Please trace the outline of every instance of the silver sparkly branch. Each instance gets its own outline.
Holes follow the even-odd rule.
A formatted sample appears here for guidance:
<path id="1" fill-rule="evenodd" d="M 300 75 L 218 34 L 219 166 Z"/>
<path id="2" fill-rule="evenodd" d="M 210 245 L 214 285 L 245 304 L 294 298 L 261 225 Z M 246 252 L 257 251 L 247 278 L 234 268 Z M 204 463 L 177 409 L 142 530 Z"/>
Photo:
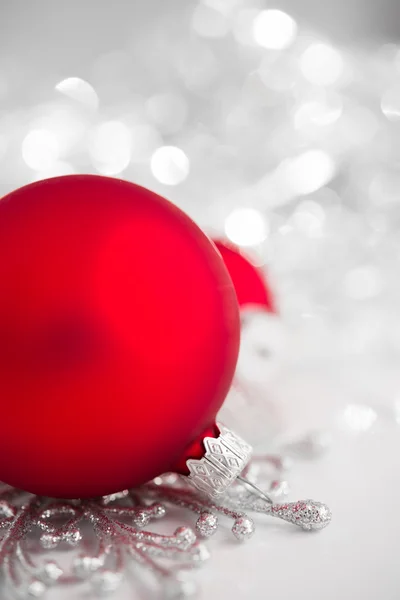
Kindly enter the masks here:
<path id="1" fill-rule="evenodd" d="M 271 472 L 281 475 L 287 462 L 280 456 L 263 456 L 252 459 L 243 473 L 251 482 L 261 487 L 273 500 L 272 504 L 256 495 L 239 482 L 234 483 L 218 500 L 208 498 L 188 484 L 187 478 L 172 474 L 164 475 L 141 487 L 98 499 L 77 501 L 57 501 L 27 494 L 6 486 L 0 487 L 0 563 L 3 575 L 4 596 L 12 598 L 41 598 L 53 585 L 87 584 L 98 594 L 115 591 L 124 578 L 129 562 L 135 562 L 147 570 L 158 584 L 165 598 L 186 598 L 196 592 L 192 581 L 183 578 L 184 572 L 202 565 L 210 556 L 201 538 L 208 538 L 216 532 L 221 518 L 233 519 L 232 534 L 239 540 L 247 540 L 254 534 L 255 524 L 247 513 L 252 512 L 279 518 L 307 530 L 321 529 L 330 523 L 331 513 L 326 505 L 309 500 L 286 503 L 274 502 L 288 493 L 286 481 L 271 479 Z M 145 529 L 155 521 L 167 518 L 169 506 L 177 506 L 197 515 L 195 531 L 186 526 L 179 527 L 170 535 L 164 535 Z M 42 556 L 43 551 L 52 552 L 58 547 L 72 550 L 71 560 L 67 569 L 60 566 L 55 559 L 47 560 Z"/>

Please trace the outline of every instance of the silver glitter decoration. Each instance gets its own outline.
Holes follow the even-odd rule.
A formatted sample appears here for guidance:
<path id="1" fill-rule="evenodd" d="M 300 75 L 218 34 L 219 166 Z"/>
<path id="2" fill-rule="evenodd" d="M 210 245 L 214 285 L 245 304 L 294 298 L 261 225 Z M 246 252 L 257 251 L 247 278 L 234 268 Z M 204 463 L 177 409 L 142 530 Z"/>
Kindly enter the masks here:
<path id="1" fill-rule="evenodd" d="M 208 511 L 201 512 L 201 514 L 196 523 L 196 530 L 199 535 L 203 537 L 209 537 L 214 534 L 218 527 L 218 519 L 216 515 Z"/>
<path id="2" fill-rule="evenodd" d="M 272 506 L 270 510 L 271 515 L 292 523 L 301 527 L 306 530 L 316 530 L 325 528 L 330 523 L 332 516 L 330 509 L 325 504 L 311 500 L 305 500 L 291 503 Z"/>
<path id="3" fill-rule="evenodd" d="M 287 482 L 275 478 L 282 473 L 285 462 L 283 457 L 266 455 L 256 457 L 248 464 L 243 474 L 253 485 L 258 486 L 267 499 L 260 496 L 246 484 L 236 480 L 217 502 L 207 497 L 192 486 L 187 478 L 173 474 L 164 475 L 139 488 L 96 499 L 77 501 L 54 500 L 31 495 L 7 486 L 0 487 L 0 561 L 7 593 L 16 598 L 41 598 L 53 585 L 87 584 L 98 596 L 115 591 L 124 579 L 129 563 L 133 561 L 147 569 L 158 583 L 161 597 L 174 600 L 193 597 L 198 591 L 190 578 L 183 578 L 184 572 L 204 564 L 209 558 L 208 548 L 197 538 L 212 536 L 219 528 L 220 520 L 232 519 L 232 535 L 239 541 L 247 541 L 255 532 L 255 523 L 246 512 L 252 512 L 275 517 L 308 530 L 321 529 L 329 524 L 332 514 L 325 504 L 309 500 L 285 503 L 275 503 L 276 499 L 287 494 Z M 170 506 L 180 507 L 196 515 L 195 531 L 187 525 L 178 527 L 170 536 L 145 529 L 148 525 L 167 517 Z M 61 567 L 56 560 L 46 560 L 40 553 L 58 548 L 72 552 L 68 568 Z"/>
<path id="4" fill-rule="evenodd" d="M 255 528 L 253 520 L 244 515 L 236 519 L 234 524 L 232 528 L 232 531 L 235 537 L 240 541 L 244 541 L 249 539 L 255 532 Z"/>

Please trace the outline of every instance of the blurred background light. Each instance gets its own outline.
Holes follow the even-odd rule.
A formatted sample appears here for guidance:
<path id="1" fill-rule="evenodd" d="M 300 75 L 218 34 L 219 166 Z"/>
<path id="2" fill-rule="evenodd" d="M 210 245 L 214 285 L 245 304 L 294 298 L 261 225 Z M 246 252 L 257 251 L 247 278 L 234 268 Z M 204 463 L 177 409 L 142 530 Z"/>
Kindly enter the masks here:
<path id="1" fill-rule="evenodd" d="M 57 161 L 49 168 L 42 170 L 36 172 L 33 177 L 31 181 L 38 181 L 43 179 L 74 174 L 76 173 L 76 169 L 70 163 L 63 161 Z"/>
<path id="2" fill-rule="evenodd" d="M 242 3 L 243 5 L 243 0 L 202 0 L 203 4 L 212 8 L 224 15 L 228 17 L 231 13 L 235 11 Z"/>
<path id="3" fill-rule="evenodd" d="M 327 184 L 333 177 L 335 173 L 335 163 L 332 157 L 323 150 L 315 149 L 308 150 L 294 158 L 286 160 L 283 171 L 288 185 L 295 195 L 304 195 L 312 193 Z"/>
<path id="4" fill-rule="evenodd" d="M 27 166 L 34 170 L 40 171 L 51 168 L 57 161 L 59 157 L 59 145 L 56 136 L 50 131 L 43 129 L 34 129 L 26 135 L 22 143 L 22 156 Z"/>
<path id="5" fill-rule="evenodd" d="M 155 151 L 162 143 L 162 139 L 158 131 L 154 126 L 144 123 L 143 124 L 139 124 L 131 126 L 131 160 L 133 163 L 144 164 L 149 164 L 151 157 Z"/>
<path id="6" fill-rule="evenodd" d="M 260 65 L 258 70 L 261 79 L 267 89 L 264 93 L 266 95 L 272 91 L 280 93 L 289 92 L 294 88 L 298 77 L 297 72 L 298 71 L 296 62 L 292 57 L 288 58 L 279 58 L 275 55 L 266 55 Z"/>
<path id="7" fill-rule="evenodd" d="M 280 0 L 274 4 L 236 0 L 198 0 L 193 4 L 155 0 L 139 3 L 87 1 L 78 5 L 77 0 L 64 5 L 60 29 L 60 7 L 48 0 L 24 6 L 24 20 L 11 0 L 2 14 L 0 85 L 0 194 L 5 193 L 29 181 L 71 173 L 92 172 L 125 178 L 161 192 L 169 185 L 168 196 L 208 230 L 222 232 L 234 243 L 257 250 L 260 265 L 268 269 L 283 318 L 298 330 L 302 356 L 320 356 L 322 346 L 326 355 L 400 350 L 400 329 L 393 326 L 398 320 L 398 276 L 400 204 L 400 142 L 398 127 L 400 111 L 400 28 L 394 17 L 398 10 L 395 0 L 384 0 L 386 14 L 380 4 L 359 0 L 322 3 L 318 0 Z M 354 32 L 370 32 L 361 40 Z M 389 26 L 399 30 L 390 38 Z"/>
<path id="8" fill-rule="evenodd" d="M 343 115 L 338 124 L 338 134 L 337 138 L 342 148 L 345 147 L 349 150 L 353 146 L 364 147 L 372 142 L 379 130 L 380 126 L 376 114 L 366 107 L 358 105 L 348 106 L 344 111 Z"/>
<path id="9" fill-rule="evenodd" d="M 4 134 L 0 134 L 0 159 L 1 161 L 6 154 L 8 146 L 8 140 L 6 135 Z"/>
<path id="10" fill-rule="evenodd" d="M 224 15 L 218 10 L 209 5 L 199 4 L 194 11 L 192 19 L 192 27 L 198 35 L 211 38 L 220 38 L 225 36 L 229 30 L 228 22 Z"/>
<path id="11" fill-rule="evenodd" d="M 155 178 L 161 183 L 168 185 L 177 185 L 183 182 L 188 177 L 190 166 L 189 160 L 185 153 L 180 148 L 172 146 L 164 146 L 157 149 L 153 154 L 151 158 L 151 170 Z"/>
<path id="12" fill-rule="evenodd" d="M 81 144 L 85 143 L 86 132 L 88 125 L 80 112 L 73 107 L 63 104 L 52 104 L 46 105 L 40 105 L 35 111 L 36 114 L 29 126 L 33 129 L 39 129 L 48 131 L 56 138 L 60 156 L 64 156 L 75 152 L 81 149 Z"/>
<path id="13" fill-rule="evenodd" d="M 300 58 L 300 68 L 303 75 L 309 82 L 316 85 L 327 86 L 333 85 L 339 81 L 344 71 L 344 64 L 342 55 L 338 50 L 329 45 L 319 42 L 311 43 L 303 53 Z"/>
<path id="14" fill-rule="evenodd" d="M 268 234 L 268 229 L 266 221 L 263 215 L 257 210 L 249 208 L 238 208 L 230 213 L 225 222 L 225 232 L 228 238 L 233 242 L 241 246 L 250 246 L 259 244 L 265 240 Z"/>
<path id="15" fill-rule="evenodd" d="M 256 8 L 245 8 L 238 11 L 233 19 L 232 30 L 233 35 L 236 41 L 243 46 L 255 46 L 256 42 L 254 36 L 254 24 L 255 20 L 260 14 Z"/>
<path id="16" fill-rule="evenodd" d="M 395 85 L 389 88 L 383 93 L 381 101 L 381 108 L 384 115 L 391 121 L 396 121 L 400 120 L 400 85 Z"/>
<path id="17" fill-rule="evenodd" d="M 294 42 L 297 31 L 297 25 L 293 18 L 286 13 L 279 10 L 271 9 L 260 11 L 254 21 L 253 30 L 255 41 L 261 46 L 268 49 L 281 50 L 288 47 Z"/>
<path id="18" fill-rule="evenodd" d="M 342 429 L 355 433 L 360 433 L 368 431 L 375 423 L 377 419 L 377 413 L 371 406 L 352 404 L 346 407 L 339 418 Z"/>
<path id="19" fill-rule="evenodd" d="M 200 91 L 206 89 L 215 82 L 219 74 L 220 64 L 216 59 L 214 48 L 205 41 L 199 38 L 194 38 L 187 42 L 177 54 L 176 59 L 176 66 L 178 74 L 186 87 L 194 92 Z"/>
<path id="20" fill-rule="evenodd" d="M 55 87 L 56 90 L 69 98 L 74 100 L 86 107 L 94 110 L 98 108 L 99 104 L 99 99 L 93 87 L 86 81 L 77 77 L 70 77 L 59 82 Z"/>
<path id="21" fill-rule="evenodd" d="M 305 102 L 296 108 L 293 116 L 295 128 L 306 133 L 317 128 L 323 128 L 333 124 L 339 119 L 343 111 L 343 103 L 340 96 L 332 94 L 330 97 L 322 98 L 318 98 L 311 100 Z"/>
<path id="22" fill-rule="evenodd" d="M 159 130 L 163 134 L 170 134 L 175 133 L 182 129 L 188 115 L 188 108 L 186 100 L 182 95 L 175 93 L 162 93 L 151 96 L 146 103 L 146 114 L 148 118 Z"/>
<path id="23" fill-rule="evenodd" d="M 310 237 L 318 237 L 322 235 L 325 221 L 325 214 L 324 210 L 317 202 L 310 200 L 304 200 L 297 207 L 292 217 L 291 222 L 296 229 L 301 232 Z"/>
<path id="24" fill-rule="evenodd" d="M 89 138 L 89 153 L 93 165 L 100 174 L 107 175 L 115 175 L 120 173 L 128 167 L 131 157 L 131 133 L 126 125 L 119 121 L 109 121 L 97 125 L 91 132 Z"/>

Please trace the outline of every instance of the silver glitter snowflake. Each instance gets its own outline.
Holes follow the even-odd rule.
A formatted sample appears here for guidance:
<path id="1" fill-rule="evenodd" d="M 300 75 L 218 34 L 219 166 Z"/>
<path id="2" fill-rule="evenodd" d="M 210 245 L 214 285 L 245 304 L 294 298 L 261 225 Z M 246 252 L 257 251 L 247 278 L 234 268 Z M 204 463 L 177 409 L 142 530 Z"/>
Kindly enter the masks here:
<path id="1" fill-rule="evenodd" d="M 64 501 L 30 495 L 7 486 L 0 489 L 0 528 L 3 533 L 0 544 L 0 564 L 3 570 L 5 587 L 9 595 L 20 598 L 40 598 L 53 585 L 87 584 L 98 594 L 115 591 L 122 581 L 130 560 L 140 564 L 152 574 L 166 598 L 188 598 L 196 591 L 193 583 L 180 577 L 182 572 L 203 564 L 209 557 L 208 551 L 201 539 L 208 538 L 218 530 L 220 518 L 233 519 L 232 533 L 240 541 L 248 540 L 255 532 L 254 521 L 246 513 L 250 511 L 270 515 L 299 526 L 306 530 L 323 528 L 330 523 L 331 513 L 327 506 L 310 500 L 278 504 L 274 500 L 287 492 L 287 484 L 282 481 L 269 481 L 266 486 L 265 466 L 282 471 L 285 463 L 280 457 L 265 456 L 256 458 L 251 462 L 244 473 L 251 484 L 261 485 L 267 490 L 263 499 L 240 482 L 235 483 L 218 503 L 211 501 L 189 485 L 186 478 L 171 474 L 160 477 L 139 488 L 92 500 Z M 152 522 L 167 517 L 168 509 L 173 505 L 189 510 L 197 516 L 194 530 L 188 527 L 179 527 L 170 535 L 163 535 L 146 529 Z M 74 549 L 67 569 L 54 560 L 48 561 L 40 554 L 58 547 Z"/>

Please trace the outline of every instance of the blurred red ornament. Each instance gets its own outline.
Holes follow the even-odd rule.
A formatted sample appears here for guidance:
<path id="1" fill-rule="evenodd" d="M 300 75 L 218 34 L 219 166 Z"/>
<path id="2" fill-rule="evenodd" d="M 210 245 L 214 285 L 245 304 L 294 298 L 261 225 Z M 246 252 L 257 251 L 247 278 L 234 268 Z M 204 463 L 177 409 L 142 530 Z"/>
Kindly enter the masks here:
<path id="1" fill-rule="evenodd" d="M 177 207 L 148 190 L 120 180 L 88 175 L 60 177 L 32 184 L 7 195 L 0 203 L 0 388 L 2 415 L 0 480 L 37 494 L 58 497 L 84 497 L 104 495 L 140 484 L 181 464 L 188 446 L 197 456 L 202 453 L 201 438 L 204 431 L 217 435 L 214 420 L 230 386 L 237 359 L 239 339 L 239 320 L 234 288 L 219 253 L 198 227 Z"/>
<path id="2" fill-rule="evenodd" d="M 252 264 L 249 258 L 245 256 L 239 248 L 229 242 L 218 240 L 213 240 L 223 259 L 233 282 L 239 304 L 241 308 L 247 308 L 251 306 L 262 308 L 269 312 L 276 312 L 274 299 L 271 291 L 268 286 L 266 278 L 262 270 Z"/>

